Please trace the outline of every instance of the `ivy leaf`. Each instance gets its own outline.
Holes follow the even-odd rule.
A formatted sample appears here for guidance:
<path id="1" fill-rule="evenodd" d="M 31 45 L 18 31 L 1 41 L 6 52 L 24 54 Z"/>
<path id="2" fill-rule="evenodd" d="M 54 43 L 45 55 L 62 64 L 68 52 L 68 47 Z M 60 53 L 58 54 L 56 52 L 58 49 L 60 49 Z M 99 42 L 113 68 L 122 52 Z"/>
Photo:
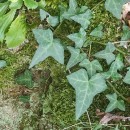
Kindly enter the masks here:
<path id="1" fill-rule="evenodd" d="M 96 75 L 96 71 L 102 71 L 103 70 L 101 65 L 98 60 L 95 60 L 91 62 L 87 59 L 85 59 L 79 64 L 82 68 L 83 66 L 87 71 L 89 76 L 92 77 L 95 73 Z"/>
<path id="2" fill-rule="evenodd" d="M 1 60 L 0 61 L 0 68 L 2 68 L 6 66 L 7 65 L 6 62 L 7 61 Z"/>
<path id="3" fill-rule="evenodd" d="M 9 6 L 10 9 L 20 9 L 21 8 L 23 4 L 23 0 L 17 0 L 16 2 L 12 2 Z"/>
<path id="4" fill-rule="evenodd" d="M 86 40 L 86 33 L 83 28 L 80 28 L 80 29 L 79 33 L 76 33 L 68 35 L 67 37 L 73 41 L 74 43 L 75 41 L 75 47 L 77 48 L 81 48 Z"/>
<path id="5" fill-rule="evenodd" d="M 16 78 L 16 82 L 21 85 L 25 85 L 26 87 L 31 88 L 33 87 L 34 83 L 32 79 L 32 73 L 28 70 L 25 71 L 25 72 Z"/>
<path id="6" fill-rule="evenodd" d="M 38 7 L 38 3 L 36 1 L 32 0 L 23 0 L 25 5 L 28 9 L 36 9 Z"/>
<path id="7" fill-rule="evenodd" d="M 115 109 L 117 108 L 123 111 L 125 111 L 125 105 L 123 100 L 117 100 L 117 95 L 115 92 L 114 94 L 110 94 L 106 95 L 106 96 L 110 102 L 107 107 L 106 110 L 106 112 L 110 112 Z"/>
<path id="8" fill-rule="evenodd" d="M 0 16 L 4 15 L 5 14 L 7 10 L 9 5 L 9 1 L 2 3 L 0 3 Z"/>
<path id="9" fill-rule="evenodd" d="M 6 40 L 7 45 L 9 48 L 13 48 L 18 46 L 23 42 L 24 42 L 27 30 L 26 31 L 26 27 L 25 16 L 23 15 L 19 15 L 12 23 L 8 32 L 7 32 L 5 40 Z"/>
<path id="10" fill-rule="evenodd" d="M 130 31 L 129 27 L 124 25 L 123 28 L 123 33 L 121 39 L 121 41 L 126 41 L 130 39 Z M 125 46 L 127 43 L 128 42 L 120 42 L 120 45 Z"/>
<path id="11" fill-rule="evenodd" d="M 67 64 L 67 69 L 71 68 L 72 67 L 83 60 L 84 59 L 86 58 L 86 54 L 84 53 L 80 53 L 80 49 L 76 49 L 72 47 L 67 47 L 71 54 L 71 56 Z"/>
<path id="12" fill-rule="evenodd" d="M 33 32 L 37 41 L 39 44 L 39 46 L 33 58 L 29 67 L 30 68 L 31 68 L 35 65 L 44 60 L 48 57 L 50 56 L 52 57 L 59 62 L 59 63 L 64 64 L 64 49 L 59 39 L 53 39 L 53 34 L 51 30 L 49 29 L 45 30 L 41 29 L 34 29 Z"/>
<path id="13" fill-rule="evenodd" d="M 45 20 L 46 19 L 49 24 L 54 27 L 55 26 L 59 23 L 59 20 L 57 16 L 52 16 L 47 12 L 41 9 L 40 10 L 40 14 L 41 20 Z"/>
<path id="14" fill-rule="evenodd" d="M 123 80 L 123 82 L 127 83 L 125 84 L 130 84 L 130 67 L 127 68 L 128 70 Z"/>
<path id="15" fill-rule="evenodd" d="M 104 79 L 103 78 L 100 74 L 95 74 L 97 75 L 92 76 L 90 80 L 88 79 L 88 75 L 86 70 L 82 69 L 79 70 L 67 76 L 67 78 L 69 82 L 73 87 L 76 91 L 76 119 L 79 119 L 82 114 L 88 109 L 91 104 L 93 100 L 94 96 L 103 91 L 107 88 L 107 86 Z"/>
<path id="16" fill-rule="evenodd" d="M 130 0 L 106 0 L 105 5 L 106 10 L 107 10 L 113 14 L 116 18 L 120 19 L 121 15 L 122 8 L 123 4 L 124 4 Z"/>
<path id="17" fill-rule="evenodd" d="M 89 24 L 90 24 L 90 21 L 89 21 L 92 17 L 92 13 L 90 9 L 87 10 L 87 11 L 81 14 L 76 15 L 71 17 L 71 19 L 78 23 L 83 27 L 81 28 L 87 29 Z"/>
<path id="18" fill-rule="evenodd" d="M 94 56 L 98 58 L 101 58 L 106 60 L 107 64 L 109 64 L 115 59 L 115 55 L 113 53 L 115 49 L 115 46 L 111 43 L 109 42 L 106 46 L 105 50 L 103 50 L 99 52 L 97 52 Z"/>
<path id="19" fill-rule="evenodd" d="M 121 55 L 119 55 L 115 58 L 117 59 L 112 63 L 110 68 L 108 72 L 106 72 L 102 73 L 105 78 L 107 79 L 111 77 L 113 80 L 117 80 L 123 77 L 117 72 L 117 71 L 123 68 L 124 66 L 124 64 L 123 64 Z"/>
<path id="20" fill-rule="evenodd" d="M 5 34 L 5 33 L 7 30 L 7 29 L 13 20 L 16 10 L 12 10 L 10 11 L 6 14 L 0 17 L 0 41 L 3 42 Z"/>
<path id="21" fill-rule="evenodd" d="M 102 38 L 103 34 L 102 30 L 103 28 L 104 27 L 100 24 L 101 25 L 97 25 L 99 26 L 95 28 L 90 34 L 92 36 L 93 36 L 97 37 Z"/>
<path id="22" fill-rule="evenodd" d="M 62 12 L 62 17 L 66 19 L 70 20 L 70 17 L 76 15 L 77 11 L 77 1 L 75 0 L 69 0 L 69 8 L 66 12 L 65 10 L 63 14 Z"/>

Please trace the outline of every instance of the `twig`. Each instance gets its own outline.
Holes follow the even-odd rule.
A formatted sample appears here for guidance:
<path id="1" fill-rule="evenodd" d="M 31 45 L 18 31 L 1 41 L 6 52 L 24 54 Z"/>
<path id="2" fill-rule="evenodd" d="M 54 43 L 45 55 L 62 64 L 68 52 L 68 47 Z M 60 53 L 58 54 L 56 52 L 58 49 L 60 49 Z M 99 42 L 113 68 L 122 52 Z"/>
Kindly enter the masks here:
<path id="1" fill-rule="evenodd" d="M 104 3 L 104 0 L 102 0 L 102 1 L 95 5 L 91 10 L 95 10 L 103 1 Z"/>
<path id="2" fill-rule="evenodd" d="M 89 47 L 89 51 L 88 58 L 90 59 L 92 46 L 91 43 Z"/>
<path id="3" fill-rule="evenodd" d="M 112 87 L 115 92 L 116 93 L 124 100 L 127 102 L 129 101 L 122 95 L 122 94 L 117 91 L 110 81 L 106 80 L 107 82 L 110 86 L 111 87 Z"/>
<path id="4" fill-rule="evenodd" d="M 88 119 L 90 126 L 91 130 L 92 130 L 92 124 L 90 118 L 88 111 L 87 112 L 86 110 Z"/>

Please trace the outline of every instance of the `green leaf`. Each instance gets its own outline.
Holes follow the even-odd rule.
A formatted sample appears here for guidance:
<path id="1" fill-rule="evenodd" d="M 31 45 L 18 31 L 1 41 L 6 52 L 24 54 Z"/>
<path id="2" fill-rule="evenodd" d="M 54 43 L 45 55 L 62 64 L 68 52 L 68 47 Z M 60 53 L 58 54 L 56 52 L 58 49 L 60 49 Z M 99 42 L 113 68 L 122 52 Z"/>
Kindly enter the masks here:
<path id="1" fill-rule="evenodd" d="M 0 68 L 2 68 L 6 66 L 7 65 L 6 62 L 7 61 L 1 60 L 0 61 Z"/>
<path id="2" fill-rule="evenodd" d="M 67 47 L 71 54 L 71 56 L 67 64 L 67 68 L 65 69 L 68 69 L 72 67 L 86 58 L 86 54 L 84 53 L 80 53 L 80 49 L 76 49 L 72 47 L 68 46 L 70 47 Z"/>
<path id="3" fill-rule="evenodd" d="M 94 96 L 103 91 L 107 88 L 104 78 L 99 74 L 97 74 L 91 77 L 91 78 L 89 81 L 87 71 L 83 69 L 81 69 L 67 76 L 67 78 L 69 82 L 74 88 L 76 91 L 76 119 L 79 119 L 82 114 L 88 109 L 91 104 L 93 100 Z"/>
<path id="4" fill-rule="evenodd" d="M 51 30 L 49 29 L 45 30 L 41 29 L 34 29 L 33 32 L 37 41 L 39 44 L 39 46 L 32 60 L 29 68 L 31 68 L 35 65 L 44 60 L 48 57 L 50 56 L 52 57 L 59 62 L 59 63 L 64 64 L 64 49 L 59 39 L 53 39 L 53 34 Z"/>
<path id="5" fill-rule="evenodd" d="M 18 46 L 22 43 L 24 42 L 26 35 L 26 31 L 27 33 L 26 27 L 25 16 L 24 15 L 21 15 L 17 16 L 17 17 L 12 23 L 8 32 L 7 32 L 5 40 L 6 40 L 6 43 L 9 48 L 13 48 Z"/>
<path id="6" fill-rule="evenodd" d="M 128 70 L 123 80 L 123 82 L 127 83 L 125 84 L 130 84 L 130 67 L 127 68 Z"/>
<path id="7" fill-rule="evenodd" d="M 32 79 L 32 73 L 28 70 L 25 71 L 25 72 L 16 78 L 16 82 L 21 85 L 25 85 L 26 87 L 31 88 L 33 87 L 34 83 Z"/>
<path id="8" fill-rule="evenodd" d="M 92 17 L 92 13 L 90 9 L 87 10 L 87 11 L 81 14 L 76 15 L 71 17 L 71 19 L 78 23 L 83 27 L 81 28 L 87 29 L 90 23 L 90 21 L 89 21 Z"/>
<path id="9" fill-rule="evenodd" d="M 0 17 L 0 41 L 3 42 L 5 36 L 5 32 L 6 32 L 9 26 L 13 20 L 16 10 L 12 10 L 10 11 L 6 14 Z"/>
<path id="10" fill-rule="evenodd" d="M 65 10 L 63 14 L 62 12 L 62 17 L 66 19 L 70 20 L 70 17 L 76 15 L 77 11 L 77 4 L 76 0 L 69 0 L 69 8 L 66 12 Z"/>
<path id="11" fill-rule="evenodd" d="M 130 38 L 130 31 L 129 27 L 124 25 L 123 28 L 123 33 L 121 39 L 121 41 L 128 41 Z M 127 43 L 128 42 L 120 42 L 120 45 L 125 46 Z"/>
<path id="12" fill-rule="evenodd" d="M 85 59 L 79 64 L 82 68 L 83 66 L 87 71 L 89 76 L 92 77 L 95 73 L 96 75 L 96 71 L 103 71 L 101 64 L 97 61 L 99 60 L 95 60 L 91 62 L 87 59 Z"/>
<path id="13" fill-rule="evenodd" d="M 19 0 L 15 2 L 12 2 L 9 6 L 10 9 L 20 9 L 21 8 L 23 4 L 23 0 Z"/>
<path id="14" fill-rule="evenodd" d="M 80 29 L 79 33 L 76 33 L 68 35 L 67 37 L 73 41 L 74 43 L 75 41 L 75 47 L 77 48 L 81 48 L 86 40 L 86 33 L 83 28 L 80 28 Z"/>
<path id="15" fill-rule="evenodd" d="M 28 9 L 36 9 L 38 7 L 38 3 L 36 1 L 32 0 L 23 0 L 25 5 Z"/>
<path id="16" fill-rule="evenodd" d="M 46 19 L 49 24 L 54 27 L 55 26 L 59 23 L 59 20 L 57 16 L 52 16 L 47 12 L 41 9 L 40 10 L 40 14 L 41 20 L 45 20 Z"/>
<path id="17" fill-rule="evenodd" d="M 24 103 L 28 103 L 30 99 L 30 96 L 28 95 L 20 95 L 19 98 L 19 100 L 23 102 Z"/>
<path id="18" fill-rule="evenodd" d="M 101 25 L 97 25 L 99 26 L 95 28 L 90 34 L 92 36 L 93 36 L 97 37 L 102 38 L 103 34 L 102 30 L 103 28 L 104 27 L 100 24 Z"/>
<path id="19" fill-rule="evenodd" d="M 110 102 L 107 107 L 106 110 L 106 112 L 110 112 L 115 109 L 117 108 L 123 111 L 125 111 L 125 105 L 123 100 L 117 100 L 117 95 L 115 92 L 114 94 L 110 94 L 106 95 L 106 96 Z"/>
<path id="20" fill-rule="evenodd" d="M 8 0 L 7 2 L 1 3 L 0 4 L 0 17 L 5 14 L 8 8 L 9 4 Z"/>
<path id="21" fill-rule="evenodd" d="M 130 0 L 106 0 L 105 5 L 106 10 L 107 10 L 113 14 L 116 18 L 120 19 L 121 17 L 121 13 L 123 4 L 124 4 Z"/>
<path id="22" fill-rule="evenodd" d="M 111 77 L 113 80 L 117 80 L 123 77 L 118 73 L 118 70 L 122 69 L 124 66 L 124 64 L 123 64 L 121 55 L 117 55 L 116 60 L 112 63 L 108 72 L 105 72 L 101 74 L 107 79 Z"/>
<path id="23" fill-rule="evenodd" d="M 97 52 L 94 56 L 98 58 L 101 58 L 106 60 L 107 64 L 109 64 L 115 59 L 115 55 L 111 52 L 114 52 L 115 48 L 115 46 L 111 43 L 109 42 L 106 46 L 105 50 L 103 50 L 99 52 Z"/>

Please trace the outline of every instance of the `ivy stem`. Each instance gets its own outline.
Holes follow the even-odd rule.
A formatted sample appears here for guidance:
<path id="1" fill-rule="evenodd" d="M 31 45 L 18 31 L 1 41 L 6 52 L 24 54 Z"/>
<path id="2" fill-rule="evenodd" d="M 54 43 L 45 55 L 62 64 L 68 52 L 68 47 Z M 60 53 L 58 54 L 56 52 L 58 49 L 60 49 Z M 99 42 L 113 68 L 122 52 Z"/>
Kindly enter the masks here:
<path id="1" fill-rule="evenodd" d="M 95 5 L 91 10 L 93 10 L 97 8 L 104 0 L 102 0 L 102 1 Z"/>
<path id="2" fill-rule="evenodd" d="M 127 102 L 129 101 L 122 95 L 122 94 L 117 91 L 110 81 L 106 80 L 107 82 L 110 86 L 111 87 L 113 88 L 114 92 L 118 94 L 121 98 Z"/>
<path id="3" fill-rule="evenodd" d="M 88 58 L 90 59 L 92 46 L 91 43 L 89 47 L 89 51 Z"/>
<path id="4" fill-rule="evenodd" d="M 60 23 L 56 28 L 53 33 L 54 34 L 55 34 L 62 24 L 62 22 L 60 22 Z"/>

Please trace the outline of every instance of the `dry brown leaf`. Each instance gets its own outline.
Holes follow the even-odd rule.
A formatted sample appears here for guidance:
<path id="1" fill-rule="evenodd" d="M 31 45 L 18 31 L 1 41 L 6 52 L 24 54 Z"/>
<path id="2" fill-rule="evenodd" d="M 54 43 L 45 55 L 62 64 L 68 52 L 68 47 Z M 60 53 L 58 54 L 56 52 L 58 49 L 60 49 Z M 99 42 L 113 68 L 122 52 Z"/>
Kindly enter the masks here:
<path id="1" fill-rule="evenodd" d="M 130 27 L 130 2 L 127 2 L 129 3 L 124 4 L 122 10 L 122 14 L 121 18 L 123 23 L 124 23 Z"/>
<path id="2" fill-rule="evenodd" d="M 129 120 L 130 122 L 130 117 L 128 117 L 120 116 L 108 113 L 106 113 L 102 119 L 100 121 L 101 124 L 108 124 L 108 122 L 113 120 L 114 121 L 120 121 L 120 120 L 124 121 Z"/>

